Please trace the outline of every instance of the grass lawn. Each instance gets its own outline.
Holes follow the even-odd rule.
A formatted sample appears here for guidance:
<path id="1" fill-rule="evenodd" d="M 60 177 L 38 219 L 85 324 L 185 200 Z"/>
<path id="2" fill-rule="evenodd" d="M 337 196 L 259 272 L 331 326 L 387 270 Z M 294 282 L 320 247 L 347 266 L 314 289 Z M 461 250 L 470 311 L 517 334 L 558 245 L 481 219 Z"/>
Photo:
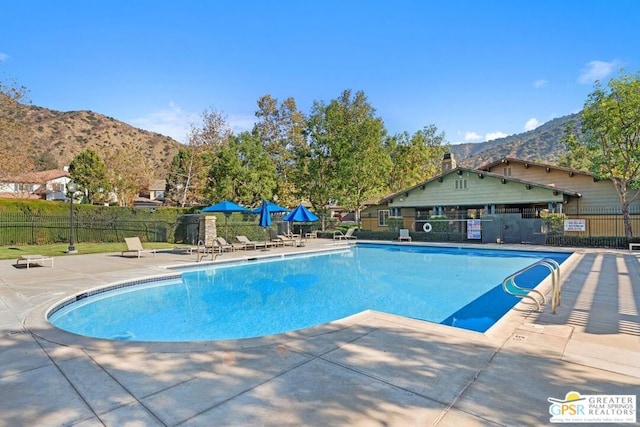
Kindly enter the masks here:
<path id="1" fill-rule="evenodd" d="M 15 246 L 0 246 L 0 259 L 16 259 L 22 255 L 33 254 L 37 254 L 47 256 L 67 256 L 66 252 L 68 249 L 68 243 L 59 243 L 61 244 L 39 245 Z M 76 243 L 75 247 L 79 254 L 87 254 L 102 253 L 119 252 L 126 249 L 126 244 L 122 242 L 117 242 L 113 243 Z M 142 246 L 146 249 L 170 249 L 182 246 L 174 244 L 161 242 L 145 242 Z"/>

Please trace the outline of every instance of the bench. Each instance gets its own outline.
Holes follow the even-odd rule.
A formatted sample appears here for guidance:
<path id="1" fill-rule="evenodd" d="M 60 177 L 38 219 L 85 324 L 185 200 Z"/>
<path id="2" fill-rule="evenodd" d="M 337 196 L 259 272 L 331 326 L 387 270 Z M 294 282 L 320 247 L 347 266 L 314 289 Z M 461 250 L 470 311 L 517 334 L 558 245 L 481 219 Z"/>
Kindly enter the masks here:
<path id="1" fill-rule="evenodd" d="M 31 265 L 44 265 L 45 262 L 50 261 L 52 268 L 53 266 L 53 262 L 54 258 L 35 254 L 31 255 L 23 255 L 18 258 L 16 262 L 16 266 L 20 266 L 22 262 L 28 270 Z"/>
<path id="2" fill-rule="evenodd" d="M 640 243 L 629 243 L 629 250 L 631 251 L 635 249 L 633 248 L 640 248 Z"/>

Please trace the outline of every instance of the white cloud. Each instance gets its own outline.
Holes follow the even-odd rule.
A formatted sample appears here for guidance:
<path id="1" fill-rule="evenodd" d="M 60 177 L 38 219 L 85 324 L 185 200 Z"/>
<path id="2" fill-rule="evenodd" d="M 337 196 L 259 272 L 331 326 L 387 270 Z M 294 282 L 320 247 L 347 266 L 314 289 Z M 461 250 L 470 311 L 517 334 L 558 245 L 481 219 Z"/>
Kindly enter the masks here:
<path id="1" fill-rule="evenodd" d="M 0 52 L 0 62 L 7 60 L 9 57 L 9 55 L 2 52 Z"/>
<path id="2" fill-rule="evenodd" d="M 620 65 L 620 61 L 616 60 L 609 62 L 595 60 L 586 64 L 583 68 L 579 77 L 578 78 L 578 82 L 582 84 L 591 84 L 597 80 L 601 80 L 609 75 Z"/>
<path id="3" fill-rule="evenodd" d="M 228 124 L 232 131 L 236 134 L 246 131 L 251 131 L 256 121 L 256 117 L 253 115 L 230 115 L 227 119 Z"/>
<path id="4" fill-rule="evenodd" d="M 478 133 L 474 132 L 466 132 L 464 135 L 464 140 L 467 142 L 478 142 L 482 140 L 482 138 Z"/>
<path id="5" fill-rule="evenodd" d="M 540 124 L 538 120 L 534 117 L 533 117 L 526 122 L 524 126 L 525 131 L 529 131 L 533 130 L 539 126 Z"/>
<path id="6" fill-rule="evenodd" d="M 170 102 L 168 108 L 164 108 L 156 111 L 151 112 L 142 117 L 129 120 L 132 125 L 151 131 L 159 133 L 163 135 L 169 136 L 182 143 L 186 143 L 187 137 L 191 123 L 195 123 L 198 118 L 198 114 L 184 111 L 177 105 L 173 102 Z"/>
<path id="7" fill-rule="evenodd" d="M 508 135 L 502 132 L 498 131 L 494 132 L 488 133 L 485 135 L 485 139 L 486 141 L 490 141 L 492 140 L 506 137 Z"/>
<path id="8" fill-rule="evenodd" d="M 539 89 L 537 88 L 541 88 L 545 86 L 549 83 L 548 80 L 542 79 L 540 79 L 533 82 L 533 84 L 534 88 Z"/>

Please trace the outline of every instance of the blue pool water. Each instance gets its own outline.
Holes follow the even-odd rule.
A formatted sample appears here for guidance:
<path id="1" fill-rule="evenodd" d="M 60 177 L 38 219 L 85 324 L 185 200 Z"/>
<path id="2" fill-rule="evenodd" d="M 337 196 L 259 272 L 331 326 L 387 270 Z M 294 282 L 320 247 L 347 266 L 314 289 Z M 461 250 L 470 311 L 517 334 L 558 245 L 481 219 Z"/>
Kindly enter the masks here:
<path id="1" fill-rule="evenodd" d="M 484 332 L 520 300 L 503 293 L 501 283 L 506 276 L 545 257 L 553 258 L 560 263 L 571 254 L 565 253 L 500 251 L 492 250 L 365 244 L 336 252 L 241 262 L 183 271 L 180 279 L 159 281 L 98 293 L 52 311 L 48 320 L 59 328 L 82 335 L 100 338 L 141 341 L 191 341 L 237 339 L 270 335 L 323 324 L 369 309 Z M 519 280 L 519 284 L 533 287 L 548 275 L 548 270 L 536 268 Z"/>

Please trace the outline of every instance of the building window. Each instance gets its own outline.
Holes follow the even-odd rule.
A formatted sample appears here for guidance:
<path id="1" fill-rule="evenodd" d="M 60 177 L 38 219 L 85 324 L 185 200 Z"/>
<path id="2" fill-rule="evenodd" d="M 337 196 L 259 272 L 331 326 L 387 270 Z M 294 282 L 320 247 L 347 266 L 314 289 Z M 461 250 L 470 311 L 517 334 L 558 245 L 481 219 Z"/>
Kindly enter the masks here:
<path id="1" fill-rule="evenodd" d="M 401 217 L 401 208 L 399 207 L 393 207 L 391 208 L 390 209 L 390 216 L 397 217 Z"/>
<path id="2" fill-rule="evenodd" d="M 506 176 L 511 176 L 511 167 L 507 167 L 503 168 L 503 175 Z"/>
<path id="3" fill-rule="evenodd" d="M 387 225 L 387 220 L 389 217 L 389 210 L 379 210 L 378 213 L 378 226 L 381 227 L 386 227 Z"/>
<path id="4" fill-rule="evenodd" d="M 455 190 L 460 190 L 467 189 L 468 187 L 468 183 L 466 178 L 464 179 L 459 179 L 455 180 Z"/>

